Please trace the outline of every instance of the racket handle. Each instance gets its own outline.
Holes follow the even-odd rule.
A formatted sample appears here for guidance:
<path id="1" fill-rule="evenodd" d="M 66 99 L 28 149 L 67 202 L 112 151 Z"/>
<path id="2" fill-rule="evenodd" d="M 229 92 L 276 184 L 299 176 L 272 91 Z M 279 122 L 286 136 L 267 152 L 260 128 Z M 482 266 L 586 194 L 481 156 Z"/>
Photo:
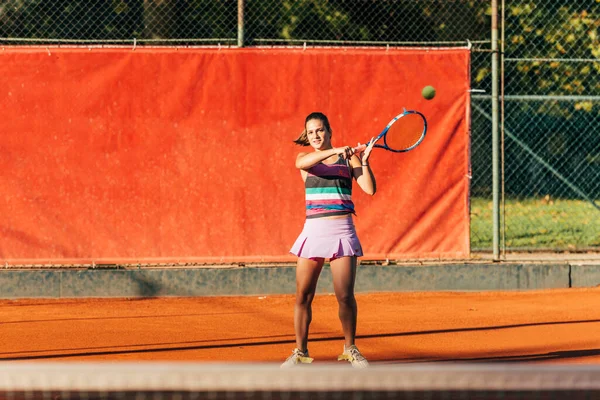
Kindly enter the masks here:
<path id="1" fill-rule="evenodd" d="M 366 144 L 362 144 L 360 145 L 353 148 L 353 149 L 355 153 L 361 152 L 365 150 L 367 146 Z"/>

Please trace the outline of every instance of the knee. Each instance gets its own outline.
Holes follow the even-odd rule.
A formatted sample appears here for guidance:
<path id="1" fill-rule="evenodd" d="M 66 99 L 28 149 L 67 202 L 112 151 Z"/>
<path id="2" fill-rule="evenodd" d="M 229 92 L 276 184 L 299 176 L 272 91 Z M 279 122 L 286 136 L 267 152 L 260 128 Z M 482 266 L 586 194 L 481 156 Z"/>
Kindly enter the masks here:
<path id="1" fill-rule="evenodd" d="M 297 291 L 296 296 L 296 305 L 306 306 L 310 306 L 314 298 L 314 292 L 307 290 L 300 290 L 302 291 Z"/>
<path id="2" fill-rule="evenodd" d="M 355 305 L 356 303 L 355 297 L 353 293 L 339 293 L 341 294 L 336 294 L 337 301 L 340 306 L 344 306 L 351 307 Z"/>

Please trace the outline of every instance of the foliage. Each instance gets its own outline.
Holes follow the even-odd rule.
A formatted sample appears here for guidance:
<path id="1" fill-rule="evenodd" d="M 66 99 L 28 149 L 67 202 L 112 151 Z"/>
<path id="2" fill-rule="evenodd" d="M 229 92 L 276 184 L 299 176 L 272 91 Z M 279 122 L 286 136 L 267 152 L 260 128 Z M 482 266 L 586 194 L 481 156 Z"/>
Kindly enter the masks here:
<path id="1" fill-rule="evenodd" d="M 546 2 L 529 0 L 511 1 L 506 11 L 506 29 L 505 57 L 520 60 L 507 65 L 506 90 L 508 94 L 569 95 L 590 95 L 600 92 L 600 62 L 591 60 L 600 60 L 600 40 L 598 36 L 600 25 L 600 1 L 554 1 L 550 7 Z M 575 108 L 566 108 L 556 104 L 538 109 L 539 113 L 567 116 L 574 110 L 592 111 L 593 103 L 589 100 L 581 100 L 575 104 Z"/>

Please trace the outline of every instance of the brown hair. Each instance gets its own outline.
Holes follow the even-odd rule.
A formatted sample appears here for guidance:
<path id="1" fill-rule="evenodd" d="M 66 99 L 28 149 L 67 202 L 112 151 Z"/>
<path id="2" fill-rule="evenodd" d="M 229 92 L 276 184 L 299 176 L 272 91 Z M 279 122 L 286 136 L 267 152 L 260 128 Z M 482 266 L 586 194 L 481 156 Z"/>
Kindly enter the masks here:
<path id="1" fill-rule="evenodd" d="M 332 132 L 329 121 L 326 115 L 320 112 L 313 112 L 306 117 L 304 125 L 304 129 L 300 135 L 294 142 L 299 145 L 304 146 L 309 146 L 310 144 L 307 135 L 306 129 L 306 125 L 309 121 L 314 119 L 319 120 L 322 122 L 326 130 L 330 133 Z"/>

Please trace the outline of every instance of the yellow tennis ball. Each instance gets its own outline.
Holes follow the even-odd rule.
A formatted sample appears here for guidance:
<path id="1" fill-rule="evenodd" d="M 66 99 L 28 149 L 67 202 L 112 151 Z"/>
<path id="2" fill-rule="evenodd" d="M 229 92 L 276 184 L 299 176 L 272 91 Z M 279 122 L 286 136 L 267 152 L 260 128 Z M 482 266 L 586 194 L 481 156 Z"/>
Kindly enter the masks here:
<path id="1" fill-rule="evenodd" d="M 436 94 L 436 91 L 434 87 L 432 86 L 425 86 L 422 90 L 422 95 L 424 99 L 430 100 L 434 98 Z"/>

